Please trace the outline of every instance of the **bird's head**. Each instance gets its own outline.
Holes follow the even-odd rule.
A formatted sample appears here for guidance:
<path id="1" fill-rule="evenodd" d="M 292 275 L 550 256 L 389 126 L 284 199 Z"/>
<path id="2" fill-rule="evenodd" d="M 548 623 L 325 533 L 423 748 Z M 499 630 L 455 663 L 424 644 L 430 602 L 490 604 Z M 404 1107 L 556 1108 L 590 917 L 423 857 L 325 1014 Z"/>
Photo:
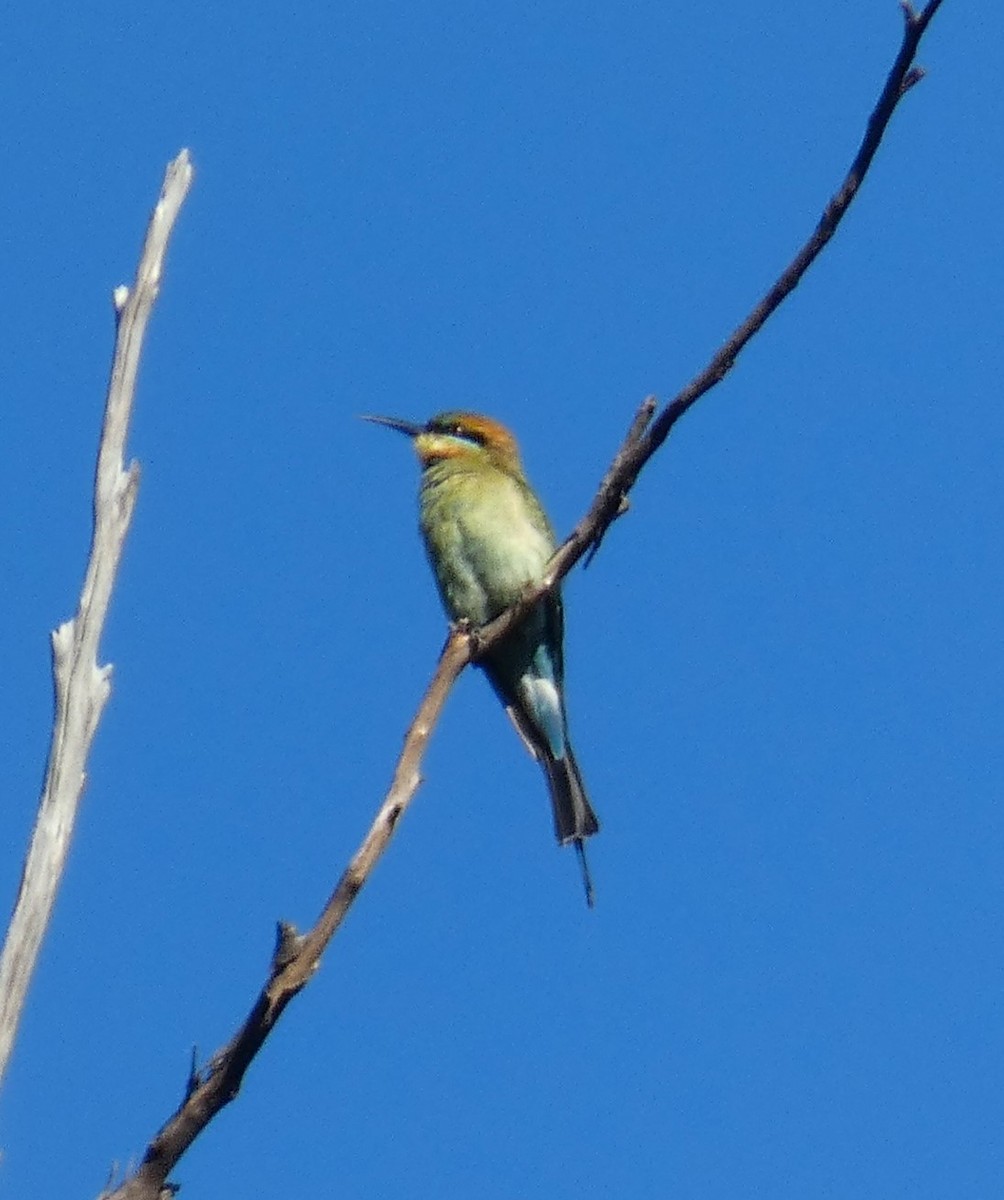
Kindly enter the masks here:
<path id="1" fill-rule="evenodd" d="M 366 416 L 362 419 L 394 429 L 410 437 L 423 468 L 445 459 L 456 459 L 472 464 L 483 463 L 513 474 L 523 474 L 518 447 L 514 437 L 502 424 L 484 415 L 466 411 L 448 411 L 435 416 L 423 425 L 395 418 L 380 416 Z"/>

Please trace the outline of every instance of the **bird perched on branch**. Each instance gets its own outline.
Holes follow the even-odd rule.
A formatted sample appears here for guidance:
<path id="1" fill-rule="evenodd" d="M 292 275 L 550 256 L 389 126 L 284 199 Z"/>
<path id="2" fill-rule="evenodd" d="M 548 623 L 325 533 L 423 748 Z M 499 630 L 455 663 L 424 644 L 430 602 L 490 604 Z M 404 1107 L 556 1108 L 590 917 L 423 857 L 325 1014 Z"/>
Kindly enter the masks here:
<path id="1" fill-rule="evenodd" d="M 539 581 L 556 545 L 554 533 L 540 503 L 526 479 L 515 439 L 501 423 L 480 414 L 459 411 L 441 413 L 422 425 L 394 418 L 372 416 L 364 418 L 410 436 L 421 465 L 420 527 L 444 607 L 451 620 L 481 627 L 513 604 L 528 586 Z M 583 842 L 600 826 L 587 798 L 568 735 L 563 682 L 563 613 L 560 595 L 555 590 L 544 597 L 517 626 L 485 654 L 481 664 L 525 744 L 545 772 L 553 808 L 555 834 L 560 844 L 574 843 L 580 863 L 589 906 L 593 904 L 593 892 Z"/>

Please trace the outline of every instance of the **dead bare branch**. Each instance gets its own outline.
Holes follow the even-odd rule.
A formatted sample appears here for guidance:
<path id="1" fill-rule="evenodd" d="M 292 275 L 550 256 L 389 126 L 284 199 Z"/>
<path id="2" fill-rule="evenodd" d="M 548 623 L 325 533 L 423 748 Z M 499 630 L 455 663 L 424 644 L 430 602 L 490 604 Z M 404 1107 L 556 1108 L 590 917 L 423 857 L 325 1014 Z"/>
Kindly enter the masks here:
<path id="1" fill-rule="evenodd" d="M 45 781 L 17 897 L 0 962 L 0 1079 L 9 1061 L 27 991 L 62 876 L 79 803 L 86 780 L 86 764 L 92 740 L 111 689 L 111 665 L 97 666 L 99 643 L 138 488 L 139 466 L 135 461 L 125 468 L 124 455 L 142 346 L 152 309 L 158 294 L 168 240 L 194 174 L 186 150 L 167 169 L 159 199 L 152 214 L 133 287 L 115 289 L 117 335 L 95 477 L 92 542 L 77 614 L 52 633 L 55 716 Z"/>

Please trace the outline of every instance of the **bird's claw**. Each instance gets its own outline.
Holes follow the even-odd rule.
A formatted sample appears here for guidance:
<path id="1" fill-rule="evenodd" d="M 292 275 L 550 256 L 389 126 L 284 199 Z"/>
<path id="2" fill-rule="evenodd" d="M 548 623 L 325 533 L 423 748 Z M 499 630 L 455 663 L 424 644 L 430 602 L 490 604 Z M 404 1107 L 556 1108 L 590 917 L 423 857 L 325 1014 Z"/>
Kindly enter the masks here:
<path id="1" fill-rule="evenodd" d="M 479 628 L 468 618 L 460 618 L 454 622 L 452 627 L 455 634 L 467 638 L 472 658 L 477 658 L 481 650 L 481 641 Z"/>

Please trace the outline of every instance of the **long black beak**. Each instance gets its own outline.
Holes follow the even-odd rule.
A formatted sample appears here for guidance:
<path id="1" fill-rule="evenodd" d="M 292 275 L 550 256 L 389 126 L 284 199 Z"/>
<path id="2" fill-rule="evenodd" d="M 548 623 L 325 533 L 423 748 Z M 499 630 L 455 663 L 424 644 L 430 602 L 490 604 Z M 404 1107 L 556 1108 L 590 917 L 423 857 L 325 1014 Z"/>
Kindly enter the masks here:
<path id="1" fill-rule="evenodd" d="M 396 430 L 408 436 L 413 438 L 424 432 L 424 426 L 406 420 L 384 416 L 368 415 L 361 415 L 360 419 Z"/>

